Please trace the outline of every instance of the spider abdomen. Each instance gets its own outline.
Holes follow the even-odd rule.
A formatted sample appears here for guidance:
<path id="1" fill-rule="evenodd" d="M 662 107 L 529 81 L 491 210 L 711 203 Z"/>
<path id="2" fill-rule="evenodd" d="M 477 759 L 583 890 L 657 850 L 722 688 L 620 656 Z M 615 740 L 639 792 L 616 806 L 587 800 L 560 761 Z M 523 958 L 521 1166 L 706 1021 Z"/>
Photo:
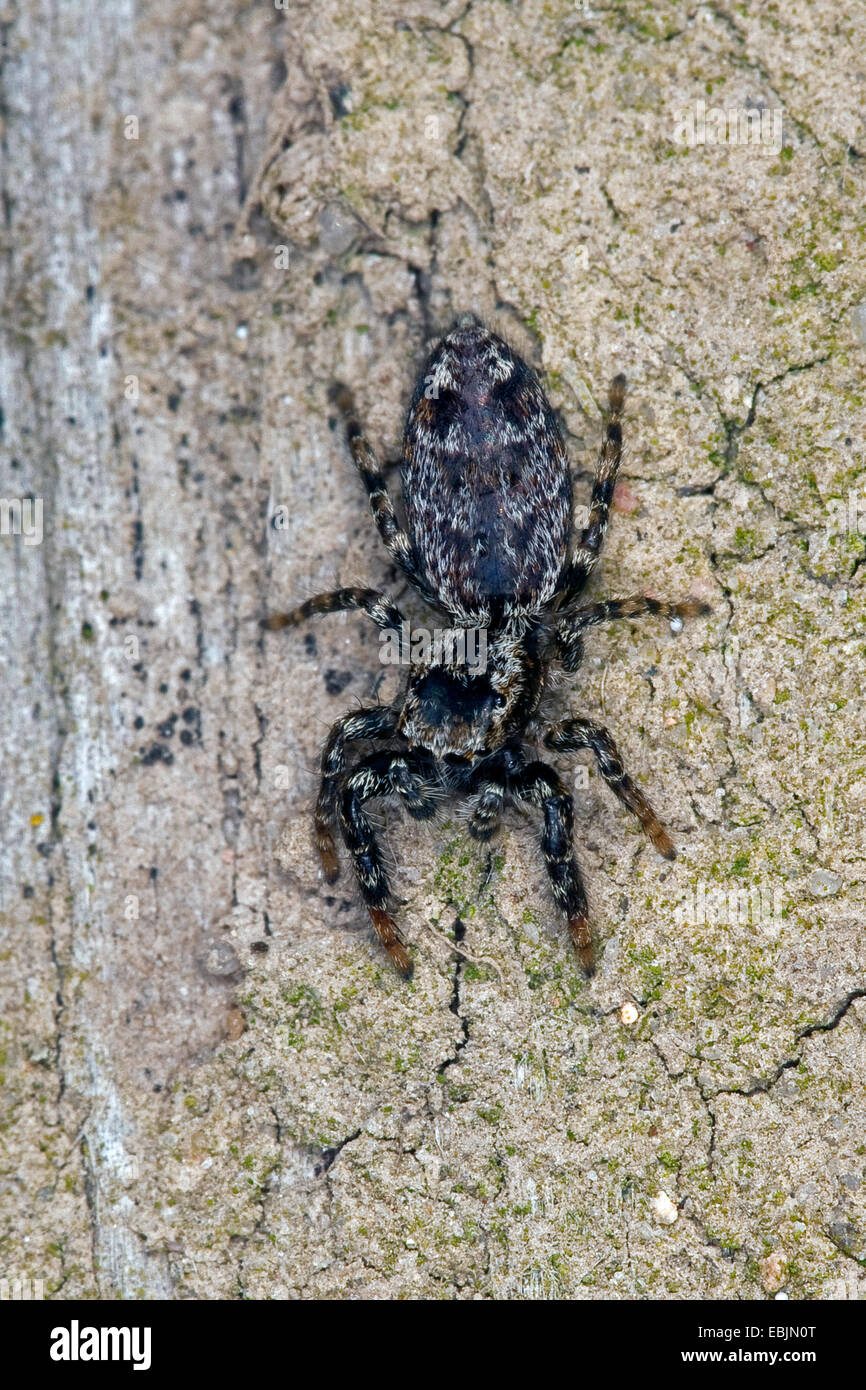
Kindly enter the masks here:
<path id="1" fill-rule="evenodd" d="M 560 431 L 535 373 L 509 346 L 470 315 L 463 315 L 430 356 L 417 386 L 407 417 L 404 439 L 403 486 L 411 539 L 424 580 L 444 607 L 469 621 L 487 621 L 494 606 L 511 613 L 536 611 L 552 598 L 568 556 L 572 511 L 571 477 Z"/>

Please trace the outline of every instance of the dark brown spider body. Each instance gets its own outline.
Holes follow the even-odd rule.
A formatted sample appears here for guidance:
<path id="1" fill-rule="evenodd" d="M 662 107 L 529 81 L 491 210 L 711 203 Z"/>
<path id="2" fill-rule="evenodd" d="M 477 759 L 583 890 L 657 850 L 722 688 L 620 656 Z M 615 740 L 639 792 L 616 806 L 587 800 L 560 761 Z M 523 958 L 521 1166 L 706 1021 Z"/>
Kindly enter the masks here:
<path id="1" fill-rule="evenodd" d="M 417 385 L 405 426 L 403 488 L 411 539 L 424 580 L 443 608 L 464 624 L 489 626 L 492 616 L 536 612 L 553 597 L 567 561 L 572 521 L 572 485 L 568 460 L 556 420 L 534 372 L 501 340 L 470 315 L 463 315 L 431 355 Z"/>
<path id="2" fill-rule="evenodd" d="M 626 773 L 610 734 L 587 719 L 573 718 L 545 730 L 536 726 L 548 671 L 555 661 L 570 673 L 580 666 L 584 631 L 601 621 L 655 612 L 676 623 L 708 608 L 693 599 L 674 605 L 642 596 L 580 607 L 577 602 L 602 548 L 620 457 L 624 377 L 615 378 L 610 391 L 610 413 L 596 471 L 588 524 L 572 545 L 572 480 L 560 431 L 537 377 L 522 359 L 471 315 L 462 315 L 432 353 L 412 397 L 404 434 L 403 483 L 409 532 L 400 527 L 377 461 L 354 421 L 350 394 L 340 387 L 336 398 L 347 417 L 348 438 L 383 542 L 412 585 L 456 627 L 483 629 L 487 641 L 485 669 L 442 655 L 413 661 L 404 694 L 390 707 L 374 707 L 347 715 L 333 726 L 322 755 L 322 780 L 315 820 L 317 844 L 327 880 L 339 874 L 333 827 L 339 827 L 377 934 L 398 970 L 407 974 L 412 965 L 391 911 L 392 896 L 379 845 L 363 806 L 371 798 L 396 795 L 417 820 L 431 816 L 442 790 L 470 800 L 469 834 L 484 842 L 495 833 L 508 798 L 534 805 L 542 814 L 541 846 L 555 900 L 565 916 L 581 963 L 589 973 L 593 957 L 586 898 L 572 843 L 573 801 L 556 771 L 529 753 L 528 739 L 563 753 L 592 748 L 602 777 L 639 820 L 660 853 L 674 857 L 673 845 L 645 798 Z M 403 634 L 403 617 L 391 601 L 376 590 L 347 588 L 309 600 L 289 614 L 265 620 L 270 629 L 295 624 L 315 614 L 360 608 L 385 632 Z M 360 740 L 381 747 L 348 766 L 347 746 Z"/>

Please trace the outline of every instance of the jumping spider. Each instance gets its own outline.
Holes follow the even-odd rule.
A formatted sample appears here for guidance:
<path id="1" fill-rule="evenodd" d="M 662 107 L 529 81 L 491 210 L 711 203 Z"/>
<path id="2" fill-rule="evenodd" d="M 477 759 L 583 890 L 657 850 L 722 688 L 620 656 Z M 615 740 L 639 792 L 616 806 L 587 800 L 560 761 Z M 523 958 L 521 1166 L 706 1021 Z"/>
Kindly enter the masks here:
<path id="1" fill-rule="evenodd" d="M 348 391 L 339 387 L 336 397 L 346 419 L 351 452 L 366 489 L 379 534 L 392 559 L 423 598 L 457 627 L 486 630 L 488 659 L 484 674 L 447 660 L 413 663 L 404 693 L 393 704 L 350 712 L 332 727 L 324 747 L 314 833 L 326 880 L 333 882 L 339 873 L 333 828 L 338 825 L 377 935 L 400 974 L 410 974 L 411 960 L 390 910 L 393 900 L 379 845 L 363 803 L 395 793 L 415 819 L 430 818 L 441 792 L 457 793 L 470 801 L 469 833 L 480 842 L 492 838 L 508 797 L 531 804 L 542 812 L 541 847 L 556 903 L 564 914 L 581 964 L 591 974 L 593 951 L 586 896 L 572 844 L 574 802 L 557 772 L 526 749 L 526 738 L 560 754 L 591 748 L 602 776 L 666 858 L 675 858 L 675 848 L 652 808 L 626 772 L 610 733 L 587 718 L 571 718 L 546 728 L 536 720 L 551 664 L 576 673 L 582 659 L 584 631 L 607 620 L 660 613 L 679 631 L 683 618 L 710 611 L 696 599 L 673 604 L 641 595 L 578 606 L 581 593 L 599 560 L 621 455 L 621 418 L 626 382 L 621 374 L 610 383 L 609 414 L 597 464 L 588 522 L 572 550 L 572 481 L 560 430 L 535 372 L 472 314 L 462 314 L 430 356 L 414 391 L 405 426 L 402 479 L 408 529 L 400 526 L 377 459 L 359 430 Z M 403 634 L 403 615 L 388 597 L 374 589 L 350 587 L 309 599 L 291 612 L 264 620 L 271 630 L 298 624 L 313 615 L 359 608 L 381 629 Z M 358 740 L 385 746 L 350 764 L 347 747 Z"/>

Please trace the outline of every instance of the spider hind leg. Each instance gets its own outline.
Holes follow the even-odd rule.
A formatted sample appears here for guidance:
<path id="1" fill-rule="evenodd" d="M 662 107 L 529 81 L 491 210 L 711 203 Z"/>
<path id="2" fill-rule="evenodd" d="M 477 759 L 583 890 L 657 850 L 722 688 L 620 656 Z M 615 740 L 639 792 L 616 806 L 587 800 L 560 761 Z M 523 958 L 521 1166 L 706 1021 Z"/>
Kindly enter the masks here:
<path id="1" fill-rule="evenodd" d="M 609 514 L 622 457 L 622 430 L 621 423 L 627 379 L 620 373 L 612 379 L 609 390 L 609 407 L 604 437 L 599 452 L 591 497 L 588 524 L 583 530 L 564 578 L 560 607 L 567 607 L 578 597 L 598 562 L 609 522 Z"/>
<path id="2" fill-rule="evenodd" d="M 373 519 L 383 543 L 392 559 L 416 588 L 426 597 L 432 597 L 423 578 L 411 539 L 399 522 L 382 468 L 371 446 L 363 435 L 356 413 L 352 392 L 344 385 L 336 385 L 332 392 L 332 398 L 343 417 L 352 458 L 366 490 Z"/>

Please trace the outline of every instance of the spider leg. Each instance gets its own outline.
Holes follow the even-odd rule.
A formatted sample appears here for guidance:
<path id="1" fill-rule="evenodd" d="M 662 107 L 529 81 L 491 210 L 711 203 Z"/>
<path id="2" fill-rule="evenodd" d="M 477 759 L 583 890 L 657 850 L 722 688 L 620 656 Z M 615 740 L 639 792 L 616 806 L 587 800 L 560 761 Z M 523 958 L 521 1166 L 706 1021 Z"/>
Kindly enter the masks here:
<path id="1" fill-rule="evenodd" d="M 541 808 L 544 818 L 541 840 L 541 847 L 556 902 L 567 918 L 569 930 L 582 967 L 588 975 L 594 970 L 594 958 L 586 895 L 573 847 L 573 800 L 555 771 L 542 762 L 536 761 L 529 764 L 509 782 L 509 789 L 514 796 Z"/>
<path id="2" fill-rule="evenodd" d="M 569 653 L 580 640 L 580 633 L 588 627 L 623 618 L 635 618 L 647 614 L 660 615 L 681 626 L 683 619 L 695 616 L 704 616 L 711 612 L 710 606 L 700 600 L 691 598 L 676 603 L 659 600 L 643 595 L 634 595 L 627 598 L 604 601 L 575 610 L 558 624 L 555 630 L 560 650 Z M 563 658 L 565 669 L 572 669 Z"/>
<path id="3" fill-rule="evenodd" d="M 397 715 L 389 706 L 363 708 L 344 716 L 331 727 L 322 752 L 321 765 L 322 777 L 314 820 L 316 845 L 327 883 L 335 882 L 339 874 L 339 865 L 331 827 L 336 816 L 339 781 L 346 768 L 346 747 L 349 742 L 364 740 L 377 740 L 391 736 L 396 729 Z"/>
<path id="4" fill-rule="evenodd" d="M 504 773 L 492 774 L 480 784 L 477 799 L 468 824 L 468 833 L 479 842 L 486 842 L 490 840 L 498 828 L 505 800 L 506 780 Z"/>
<path id="5" fill-rule="evenodd" d="M 397 792 L 410 815 L 417 820 L 431 819 L 437 810 L 434 789 L 437 781 L 432 763 L 428 765 L 420 755 L 409 752 L 394 752 L 389 769 L 393 789 Z"/>
<path id="6" fill-rule="evenodd" d="M 406 977 L 411 971 L 411 961 L 398 927 L 387 909 L 392 895 L 381 852 L 363 805 L 368 799 L 389 795 L 395 788 L 391 773 L 396 761 L 398 788 L 403 776 L 399 763 L 405 762 L 409 773 L 417 772 L 420 779 L 423 770 L 421 760 L 408 755 L 389 751 L 373 754 L 364 759 L 343 779 L 339 794 L 339 817 L 342 836 L 352 858 L 359 887 L 379 939 L 398 971 Z"/>
<path id="7" fill-rule="evenodd" d="M 479 769 L 470 786 L 470 794 L 474 794 L 476 799 L 468 825 L 468 832 L 475 839 L 483 843 L 490 840 L 498 828 L 504 805 L 509 780 L 507 768 L 500 761 L 490 760 Z"/>
<path id="8" fill-rule="evenodd" d="M 651 806 L 624 769 L 616 744 L 607 730 L 587 719 L 574 718 L 552 727 L 544 737 L 545 746 L 553 750 L 567 752 L 588 748 L 594 753 L 600 774 L 623 804 L 636 816 L 656 849 L 668 859 L 676 858 L 676 851 L 670 838 Z"/>
<path id="9" fill-rule="evenodd" d="M 604 439 L 600 447 L 592 493 L 588 525 L 583 530 L 563 579 L 559 606 L 564 607 L 573 602 L 583 589 L 599 558 L 608 524 L 610 506 L 622 455 L 622 441 L 621 420 L 626 383 L 625 376 L 619 374 L 612 379 L 609 391 L 609 410 Z"/>
<path id="10" fill-rule="evenodd" d="M 426 598 L 433 598 L 422 576 L 415 550 L 409 536 L 399 523 L 383 471 L 373 450 L 363 435 L 355 413 L 354 400 L 348 388 L 340 385 L 334 393 L 334 400 L 344 417 L 349 445 L 353 460 L 367 492 L 372 515 L 380 536 L 390 556 L 408 578 Z"/>
<path id="11" fill-rule="evenodd" d="M 572 623 L 564 621 L 557 625 L 554 631 L 554 639 L 555 649 L 559 657 L 563 670 L 570 673 L 575 673 L 579 668 L 583 660 L 584 652 L 584 643 L 579 629 L 575 629 Z"/>
<path id="12" fill-rule="evenodd" d="M 360 610 L 367 614 L 379 628 L 396 632 L 402 636 L 403 617 L 396 605 L 384 594 L 377 590 L 352 586 L 342 588 L 310 598 L 287 613 L 270 616 L 261 620 L 261 626 L 268 630 L 278 630 L 286 627 L 297 626 L 311 617 L 349 610 Z"/>

